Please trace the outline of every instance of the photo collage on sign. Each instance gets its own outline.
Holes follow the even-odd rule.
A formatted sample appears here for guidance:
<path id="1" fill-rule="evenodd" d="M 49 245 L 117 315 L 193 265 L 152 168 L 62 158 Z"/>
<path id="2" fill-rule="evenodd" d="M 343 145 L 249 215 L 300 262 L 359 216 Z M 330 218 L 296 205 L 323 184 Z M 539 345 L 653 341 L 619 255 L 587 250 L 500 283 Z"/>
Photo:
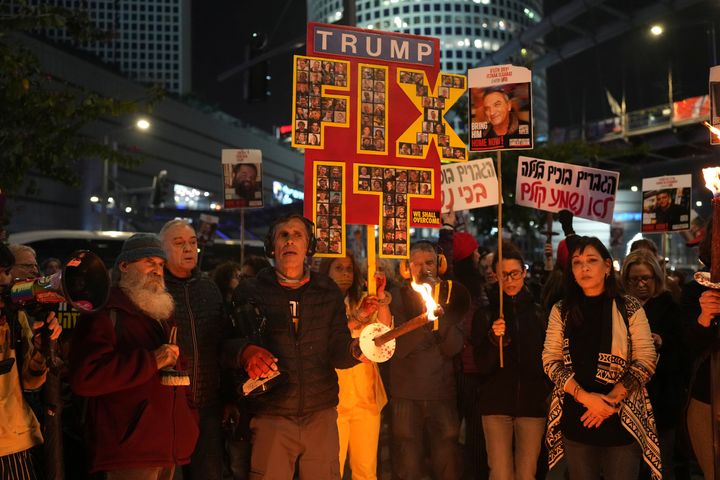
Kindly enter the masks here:
<path id="1" fill-rule="evenodd" d="M 344 62 L 329 61 L 304 57 L 296 57 L 296 83 L 294 88 L 296 97 L 294 125 L 294 144 L 298 145 L 317 146 L 322 146 L 322 123 L 347 124 L 347 102 L 345 98 L 330 98 L 322 96 L 322 86 L 342 88 L 347 87 L 347 76 L 348 64 Z"/>
<path id="2" fill-rule="evenodd" d="M 386 152 L 386 127 L 386 95 L 387 91 L 386 76 L 386 68 L 380 68 L 361 65 L 360 70 L 360 115 L 361 132 L 359 150 L 369 152 Z"/>
<path id="3" fill-rule="evenodd" d="M 390 256 L 394 255 L 403 256 L 407 255 L 408 231 L 408 206 L 407 202 L 408 194 L 432 196 L 433 192 L 431 171 L 400 168 L 390 168 L 368 165 L 360 165 L 358 169 L 357 188 L 359 192 L 373 192 L 382 195 L 382 222 L 380 226 L 381 244 L 381 252 L 383 256 Z"/>
<path id="4" fill-rule="evenodd" d="M 399 151 L 400 155 L 423 156 L 423 146 L 428 145 L 430 136 L 437 135 L 437 146 L 441 148 L 442 158 L 465 160 L 465 149 L 450 147 L 450 135 L 445 131 L 442 114 L 446 101 L 450 96 L 450 88 L 465 89 L 465 83 L 464 78 L 457 76 L 441 75 L 441 85 L 438 90 L 438 96 L 434 97 L 429 94 L 429 87 L 425 83 L 423 74 L 418 72 L 400 70 L 399 75 L 400 84 L 415 84 L 416 97 L 420 97 L 423 113 L 422 131 L 416 134 L 416 143 L 404 142 L 399 143 Z"/>
<path id="5" fill-rule="evenodd" d="M 342 254 L 343 236 L 342 199 L 343 183 L 343 166 L 316 164 L 316 214 L 315 218 L 317 239 L 316 252 L 327 254 Z"/>

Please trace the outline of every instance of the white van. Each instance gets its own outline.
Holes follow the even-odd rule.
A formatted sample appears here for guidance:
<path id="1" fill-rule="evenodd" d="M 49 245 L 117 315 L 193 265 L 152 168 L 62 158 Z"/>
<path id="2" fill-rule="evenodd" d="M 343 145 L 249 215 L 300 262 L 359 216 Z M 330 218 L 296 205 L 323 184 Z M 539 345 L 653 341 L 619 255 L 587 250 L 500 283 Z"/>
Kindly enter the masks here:
<path id="1" fill-rule="evenodd" d="M 52 257 L 65 260 L 76 250 L 88 250 L 98 255 L 108 268 L 112 268 L 124 241 L 137 232 L 109 231 L 56 230 L 38 230 L 12 234 L 8 238 L 9 243 L 28 245 L 37 252 L 39 262 Z M 231 260 L 240 262 L 242 243 L 238 240 L 231 240 L 215 239 L 214 244 L 206 248 L 201 254 L 201 271 L 210 271 L 223 262 Z M 245 256 L 254 255 L 265 257 L 263 243 L 258 240 L 245 240 Z"/>

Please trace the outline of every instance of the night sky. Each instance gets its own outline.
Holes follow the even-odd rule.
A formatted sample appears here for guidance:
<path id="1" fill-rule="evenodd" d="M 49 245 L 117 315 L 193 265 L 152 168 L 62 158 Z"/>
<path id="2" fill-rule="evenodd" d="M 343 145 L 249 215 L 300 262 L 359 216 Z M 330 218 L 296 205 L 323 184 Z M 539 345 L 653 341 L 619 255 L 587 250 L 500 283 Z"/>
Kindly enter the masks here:
<path id="1" fill-rule="evenodd" d="M 620 102 L 624 86 L 628 112 L 668 102 L 668 66 L 672 66 L 673 96 L 675 100 L 707 93 L 708 69 L 711 63 L 707 21 L 715 20 L 720 38 L 720 1 L 705 0 L 662 21 L 667 29 L 661 38 L 651 38 L 646 27 L 636 28 L 629 33 L 599 45 L 548 69 L 550 126 L 580 125 L 584 117 L 586 121 L 612 117 L 605 94 L 606 87 Z M 306 29 L 306 8 L 304 0 L 269 0 L 257 1 L 206 0 L 193 3 L 193 89 L 200 99 L 267 131 L 272 131 L 272 127 L 290 123 L 291 113 L 292 54 L 304 54 L 304 48 L 280 53 L 269 62 L 271 96 L 259 103 L 244 102 L 242 74 L 221 83 L 216 80 L 218 75 L 244 61 L 251 34 L 257 32 L 269 36 L 266 50 L 271 50 L 294 39 L 304 38 Z M 598 11 L 579 18 L 576 25 L 589 30 L 607 20 L 607 16 Z M 649 0 L 607 0 L 605 4 L 616 8 L 633 10 L 654 3 Z M 560 45 L 578 34 L 565 29 L 558 29 L 545 39 L 548 46 Z M 568 0 L 545 0 L 545 15 L 566 4 Z"/>
<path id="2" fill-rule="evenodd" d="M 291 119 L 292 73 L 292 54 L 304 54 L 304 48 L 279 54 L 268 62 L 271 96 L 262 102 L 250 103 L 245 102 L 243 92 L 243 75 L 239 74 L 223 82 L 217 82 L 217 76 L 244 62 L 247 47 L 253 32 L 268 35 L 267 50 L 271 50 L 297 38 L 305 39 L 306 27 L 306 6 L 304 0 L 264 0 L 256 1 L 204 0 L 193 3 L 193 59 L 193 89 L 200 99 L 212 104 L 252 125 L 271 132 L 273 126 L 289 124 Z"/>
<path id="3" fill-rule="evenodd" d="M 627 110 L 632 111 L 668 102 L 668 67 L 672 65 L 673 95 L 674 100 L 707 94 L 709 68 L 712 63 L 707 21 L 714 20 L 717 26 L 716 36 L 720 37 L 720 3 L 716 0 L 707 0 L 657 22 L 665 25 L 665 34 L 660 37 L 651 37 L 647 25 L 599 45 L 552 67 L 548 71 L 550 126 L 580 125 L 584 114 L 587 121 L 612 117 L 605 93 L 606 87 L 620 103 L 624 82 L 625 87 Z M 557 45 L 574 35 L 560 30 L 546 38 L 548 45 Z M 558 0 L 546 0 L 546 11 L 553 8 L 565 2 Z M 641 2 L 628 1 L 630 5 Z"/>

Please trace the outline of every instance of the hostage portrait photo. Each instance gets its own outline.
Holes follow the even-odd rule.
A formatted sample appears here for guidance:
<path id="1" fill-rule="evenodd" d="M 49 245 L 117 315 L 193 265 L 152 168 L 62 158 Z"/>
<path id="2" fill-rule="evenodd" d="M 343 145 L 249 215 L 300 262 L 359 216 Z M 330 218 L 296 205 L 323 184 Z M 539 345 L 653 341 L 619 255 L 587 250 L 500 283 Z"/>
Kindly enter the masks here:
<path id="1" fill-rule="evenodd" d="M 491 150 L 521 148 L 532 148 L 532 119 L 530 82 L 526 83 L 508 84 L 482 88 L 470 88 L 471 150 Z"/>
<path id="2" fill-rule="evenodd" d="M 691 190 L 689 186 L 682 188 L 672 188 L 643 191 L 642 232 L 670 232 L 675 231 L 688 230 L 690 226 L 690 198 Z"/>
<path id="3" fill-rule="evenodd" d="M 223 164 L 225 200 L 226 208 L 263 207 L 262 192 L 262 167 L 260 163 L 242 162 L 243 163 Z"/>

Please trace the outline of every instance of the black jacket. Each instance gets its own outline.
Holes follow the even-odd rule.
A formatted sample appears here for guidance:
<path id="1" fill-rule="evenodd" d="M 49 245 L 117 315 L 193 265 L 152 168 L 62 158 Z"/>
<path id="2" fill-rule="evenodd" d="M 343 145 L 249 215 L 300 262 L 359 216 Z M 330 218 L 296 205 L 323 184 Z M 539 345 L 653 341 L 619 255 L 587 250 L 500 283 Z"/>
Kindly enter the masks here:
<path id="1" fill-rule="evenodd" d="M 338 402 L 338 383 L 335 369 L 349 368 L 359 363 L 350 353 L 351 335 L 348 329 L 343 297 L 336 284 L 327 276 L 312 272 L 309 282 L 300 293 L 299 310 L 300 319 L 297 334 L 291 321 L 288 293 L 287 289 L 279 285 L 274 269 L 266 268 L 255 277 L 239 285 L 233 293 L 234 312 L 247 312 L 251 309 L 241 308 L 249 301 L 253 301 L 267 320 L 262 342 L 246 338 L 245 343 L 258 343 L 277 357 L 279 370 L 287 377 L 285 382 L 277 385 L 267 393 L 250 401 L 250 410 L 254 413 L 287 416 L 300 416 L 336 406 Z M 231 363 L 242 369 L 239 354 Z M 236 319 L 236 323 L 246 324 L 254 319 Z"/>
<path id="2" fill-rule="evenodd" d="M 517 417 L 546 417 L 552 385 L 543 370 L 542 355 L 547 320 L 540 307 L 534 303 L 532 295 L 526 287 L 513 298 L 504 294 L 504 318 L 506 325 L 506 332 L 503 341 L 504 368 L 500 368 L 498 341 L 491 329 L 492 323 L 498 318 L 499 312 L 497 286 L 494 286 L 494 295 L 490 296 L 491 306 L 487 309 L 478 310 L 473 323 L 473 343 L 475 347 L 475 360 L 482 377 L 479 393 L 479 413 L 483 415 L 505 415 Z"/>
<path id="3" fill-rule="evenodd" d="M 678 316 L 678 308 L 670 292 L 666 291 L 658 296 L 650 299 L 643 305 L 652 333 L 657 333 L 661 337 L 662 341 L 655 373 L 646 386 L 655 415 L 657 426 L 661 428 L 675 428 L 682 408 L 685 395 L 684 389 L 685 385 L 683 378 L 683 366 L 686 360 L 685 350 L 683 346 L 681 321 Z"/>
<path id="4" fill-rule="evenodd" d="M 225 311 L 222 296 L 218 288 L 211 280 L 202 278 L 200 272 L 196 270 L 191 277 L 183 279 L 175 277 L 166 268 L 165 273 L 166 288 L 175 301 L 174 318 L 178 328 L 177 342 L 186 362 L 191 381 L 191 401 L 199 408 L 219 405 L 221 401 L 220 396 L 221 386 L 220 353 L 221 342 L 231 336 L 232 324 Z"/>
<path id="5" fill-rule="evenodd" d="M 720 341 L 717 335 L 718 319 L 712 321 L 710 327 L 703 327 L 697 321 L 701 311 L 698 299 L 707 288 L 693 280 L 683 286 L 682 297 L 680 304 L 680 317 L 683 322 L 685 340 L 692 357 L 692 372 L 690 376 L 690 397 L 705 403 L 711 403 L 710 376 L 710 355 L 715 350 L 720 350 Z"/>
<path id="6" fill-rule="evenodd" d="M 412 400 L 445 400 L 456 399 L 456 390 L 453 357 L 461 351 L 463 346 L 462 318 L 470 306 L 470 300 L 466 289 L 456 281 L 452 283 L 449 304 L 447 300 L 448 282 L 442 281 L 439 304 L 444 308 L 444 314 L 439 318 L 438 331 L 433 331 L 431 322 L 398 338 L 396 342 L 396 350 L 390 361 L 390 392 L 393 397 Z M 426 310 L 420 296 L 410 286 L 408 281 L 392 292 L 391 311 L 396 327 L 421 314 Z"/>

